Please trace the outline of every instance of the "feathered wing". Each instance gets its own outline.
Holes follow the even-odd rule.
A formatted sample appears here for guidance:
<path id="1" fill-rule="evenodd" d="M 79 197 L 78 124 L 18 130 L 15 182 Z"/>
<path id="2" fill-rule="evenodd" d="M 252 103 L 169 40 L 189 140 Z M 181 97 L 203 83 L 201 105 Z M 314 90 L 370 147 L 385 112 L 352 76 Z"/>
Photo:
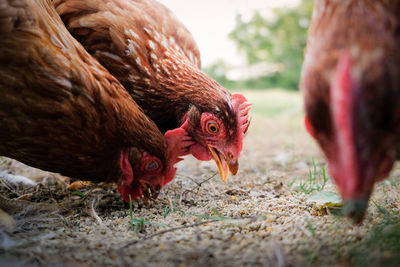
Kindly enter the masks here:
<path id="1" fill-rule="evenodd" d="M 104 178 L 113 179 L 118 178 L 120 152 L 122 148 L 131 146 L 145 149 L 162 159 L 165 152 L 165 142 L 162 135 L 154 124 L 141 111 L 118 81 L 112 76 L 91 56 L 83 48 L 68 32 L 49 1 L 20 1 L 0 0 L 0 22 L 0 154 L 17 159 L 30 165 L 78 178 L 95 180 Z"/>
<path id="2" fill-rule="evenodd" d="M 135 76 L 145 76 L 149 79 L 157 74 L 151 62 L 157 60 L 150 55 L 154 45 L 161 43 L 165 47 L 159 46 L 158 50 L 165 50 L 170 46 L 174 46 L 184 54 L 188 61 L 201 68 L 200 55 L 197 45 L 192 36 L 183 24 L 179 22 L 172 12 L 163 5 L 153 0 L 100 0 L 90 1 L 68 0 L 55 0 L 54 3 L 57 11 L 66 25 L 68 29 L 77 40 L 108 69 L 113 73 L 120 74 L 115 76 L 124 84 L 124 79 L 135 79 Z"/>
<path id="3" fill-rule="evenodd" d="M 200 60 L 199 51 L 191 34 L 175 17 L 169 10 L 157 1 L 149 0 L 144 1 L 116 0 L 104 0 L 85 2 L 70 0 L 55 0 L 56 9 L 73 36 L 116 77 L 144 111 L 159 127 L 163 132 L 180 126 L 183 116 L 191 105 L 200 106 L 219 106 L 221 110 L 226 110 L 230 93 L 200 71 Z M 210 105 L 210 99 L 216 101 Z"/>

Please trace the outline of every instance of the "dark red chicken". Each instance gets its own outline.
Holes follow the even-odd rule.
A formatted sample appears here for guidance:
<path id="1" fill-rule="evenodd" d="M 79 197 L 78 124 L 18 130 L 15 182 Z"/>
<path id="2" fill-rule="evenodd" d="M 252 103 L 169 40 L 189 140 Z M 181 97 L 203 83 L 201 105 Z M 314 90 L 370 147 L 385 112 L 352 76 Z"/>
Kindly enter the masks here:
<path id="1" fill-rule="evenodd" d="M 133 199 L 150 192 L 154 198 L 159 189 L 174 177 L 175 172 L 174 165 L 182 151 L 180 146 L 187 137 L 184 131 L 168 137 L 168 148 L 164 137 L 157 127 L 140 109 L 120 83 L 90 55 L 84 49 L 68 32 L 49 0 L 0 0 L 0 155 L 10 157 L 35 167 L 80 179 L 87 180 L 118 183 L 120 192 L 125 200 L 129 200 L 129 194 Z"/>
<path id="2" fill-rule="evenodd" d="M 338 1 L 316 0 L 311 24 L 303 69 L 301 85 L 304 96 L 306 115 L 306 127 L 319 144 L 326 156 L 331 174 L 339 188 L 345 202 L 344 212 L 358 222 L 362 221 L 374 183 L 388 176 L 396 157 L 399 146 L 400 114 L 400 4 L 400 0 L 358 0 Z"/>
<path id="3" fill-rule="evenodd" d="M 186 129 L 195 142 L 188 152 L 200 160 L 209 160 L 214 158 L 219 168 L 222 179 L 227 180 L 228 168 L 233 175 L 238 171 L 238 159 L 242 149 L 244 135 L 249 125 L 248 113 L 250 106 L 243 95 L 230 93 L 215 81 L 201 72 L 199 51 L 193 38 L 188 31 L 165 6 L 154 0 L 100 0 L 90 1 L 68 0 L 54 0 L 56 8 L 68 29 L 77 40 L 81 42 L 88 52 L 98 59 L 124 86 L 133 98 L 150 118 L 154 121 L 162 131 L 172 130 L 167 134 L 173 134 L 176 128 Z"/>

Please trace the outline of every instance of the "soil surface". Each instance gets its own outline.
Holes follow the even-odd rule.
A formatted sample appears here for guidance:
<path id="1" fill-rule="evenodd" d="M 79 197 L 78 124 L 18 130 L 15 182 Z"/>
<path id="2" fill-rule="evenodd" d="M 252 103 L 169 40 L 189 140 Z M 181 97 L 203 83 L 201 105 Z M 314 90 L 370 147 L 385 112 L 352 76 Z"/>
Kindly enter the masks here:
<path id="1" fill-rule="evenodd" d="M 113 185 L 91 185 L 76 191 L 67 189 L 68 179 L 59 175 L 38 171 L 4 157 L 0 166 L 0 171 L 28 177 L 40 184 L 33 186 L 14 185 L 4 180 L 0 180 L 0 208 L 0 266 L 43 266 L 270 266 L 301 266 L 308 265 L 361 266 L 398 265 L 400 255 L 400 229 L 398 216 L 400 171 L 396 164 L 389 179 L 377 184 L 364 222 L 357 226 L 347 219 L 339 216 L 340 208 L 325 205 L 319 206 L 307 201 L 310 195 L 319 191 L 337 191 L 330 179 L 324 184 L 323 169 L 327 167 L 318 148 L 304 130 L 301 96 L 297 93 L 271 90 L 263 91 L 243 92 L 253 104 L 252 124 L 244 145 L 238 174 L 224 183 L 220 179 L 214 162 L 200 162 L 189 156 L 179 164 L 177 176 L 162 192 L 155 202 L 146 203 L 141 199 L 134 201 L 131 210 L 128 204 L 123 202 Z M 309 175 L 315 168 L 315 173 L 311 181 Z"/>

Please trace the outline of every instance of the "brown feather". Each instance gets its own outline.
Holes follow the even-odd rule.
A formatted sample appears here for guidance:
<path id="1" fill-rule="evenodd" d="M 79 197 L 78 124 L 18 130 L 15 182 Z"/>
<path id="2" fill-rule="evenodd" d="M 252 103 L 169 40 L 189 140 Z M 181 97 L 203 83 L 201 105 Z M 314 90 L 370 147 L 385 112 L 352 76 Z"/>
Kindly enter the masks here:
<path id="1" fill-rule="evenodd" d="M 163 136 L 154 123 L 147 118 L 117 80 L 107 71 L 74 40 L 64 26 L 49 0 L 22 1 L 16 0 L 0 0 L 0 80 L 0 154 L 19 160 L 32 166 L 81 179 L 118 182 L 121 173 L 119 162 L 121 151 L 130 150 L 132 165 L 138 161 L 142 149 L 161 159 L 165 167 L 165 156 L 166 144 Z"/>
<path id="2" fill-rule="evenodd" d="M 328 142 L 334 135 L 330 111 L 330 87 L 332 78 L 335 71 L 339 55 L 345 49 L 351 53 L 354 63 L 352 74 L 363 88 L 363 115 L 358 118 L 366 134 L 379 134 L 380 130 L 394 129 L 398 127 L 400 120 L 398 109 L 400 98 L 400 54 L 397 50 L 400 46 L 400 27 L 399 23 L 400 11 L 400 1 L 378 0 L 348 1 L 316 0 L 310 31 L 301 81 L 301 86 L 304 96 L 306 111 L 315 128 L 316 132 L 324 133 L 323 142 Z M 370 127 L 379 129 L 370 131 Z"/>
<path id="3" fill-rule="evenodd" d="M 191 106 L 195 106 L 200 112 L 210 112 L 220 118 L 233 135 L 237 133 L 237 125 L 235 112 L 232 108 L 230 93 L 200 70 L 200 53 L 192 36 L 189 32 L 166 7 L 154 0 L 101 0 L 84 2 L 75 0 L 55 0 L 55 7 L 72 35 L 118 79 L 148 116 L 153 119 L 163 132 L 180 126 L 184 116 Z M 194 138 L 196 133 L 190 132 Z"/>

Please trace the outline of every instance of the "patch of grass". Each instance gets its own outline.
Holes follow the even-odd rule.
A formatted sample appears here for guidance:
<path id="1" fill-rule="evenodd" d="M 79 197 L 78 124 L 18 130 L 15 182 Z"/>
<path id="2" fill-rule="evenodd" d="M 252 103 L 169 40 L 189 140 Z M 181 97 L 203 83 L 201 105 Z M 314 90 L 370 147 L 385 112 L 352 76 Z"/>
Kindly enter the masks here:
<path id="1" fill-rule="evenodd" d="M 233 220 L 233 219 L 222 215 L 216 208 L 212 208 L 212 210 L 211 210 L 214 215 L 202 214 L 188 214 L 195 217 L 200 221 L 205 220 L 219 220 L 223 221 L 228 220 Z"/>
<path id="2" fill-rule="evenodd" d="M 79 190 L 75 190 L 77 191 L 73 191 L 72 194 L 75 195 L 80 196 L 82 201 L 86 199 L 88 195 L 86 192 L 86 194 L 83 192 Z"/>
<path id="3" fill-rule="evenodd" d="M 296 182 L 297 178 L 293 178 L 288 185 L 288 188 L 292 188 L 293 187 L 295 182 Z"/>
<path id="4" fill-rule="evenodd" d="M 132 227 L 133 215 L 133 204 L 132 199 L 130 194 L 129 197 L 129 206 L 130 222 L 130 223 Z"/>
<path id="5" fill-rule="evenodd" d="M 143 218 L 131 218 L 130 223 L 131 227 L 135 229 L 136 234 L 144 232 L 145 228 L 145 225 L 152 225 L 161 226 L 165 226 L 169 227 L 169 225 L 167 224 L 162 223 L 158 223 L 147 220 Z"/>
<path id="6" fill-rule="evenodd" d="M 131 229 L 135 229 L 136 234 L 144 232 L 145 228 L 145 225 L 168 226 L 167 227 L 170 225 L 162 223 L 158 223 L 147 220 L 143 218 L 134 218 L 133 215 L 133 204 L 132 199 L 130 194 L 129 196 L 129 208 L 130 220 L 129 222 Z"/>
<path id="7" fill-rule="evenodd" d="M 173 209 L 172 209 L 168 206 L 167 206 L 164 211 L 163 217 L 165 218 L 170 214 Z"/>
<path id="8" fill-rule="evenodd" d="M 316 235 L 315 229 L 312 225 L 308 217 L 305 218 L 307 230 L 308 229 L 310 232 L 313 237 Z"/>
<path id="9" fill-rule="evenodd" d="M 144 231 L 145 219 L 143 218 L 138 219 L 131 217 L 130 219 L 130 223 L 131 229 L 135 229 L 135 231 L 137 234 Z"/>
<path id="10" fill-rule="evenodd" d="M 379 212 L 380 213 L 387 219 L 391 220 L 393 215 L 395 215 L 392 211 L 392 213 L 390 212 L 384 207 L 380 205 L 376 202 L 373 200 L 370 201 L 375 205 Z"/>
<path id="11" fill-rule="evenodd" d="M 172 204 L 172 206 L 167 206 L 164 211 L 163 217 L 166 218 L 170 213 L 175 212 L 180 212 L 181 214 L 185 214 L 185 212 L 181 209 L 177 208 L 178 196 L 179 195 L 176 195 Z"/>
<path id="12" fill-rule="evenodd" d="M 389 210 L 373 201 L 372 202 L 376 207 L 382 216 L 383 214 L 384 222 L 373 227 L 366 239 L 352 249 L 350 253 L 350 261 L 353 266 L 399 266 L 400 258 L 400 218 L 398 210 Z"/>
<path id="13" fill-rule="evenodd" d="M 296 186 L 295 189 L 305 194 L 310 194 L 315 191 L 319 192 L 323 190 L 325 187 L 329 179 L 326 173 L 326 169 L 322 165 L 319 171 L 317 167 L 318 163 L 313 160 L 312 159 L 312 164 L 313 164 L 312 168 L 309 169 L 309 174 L 308 179 L 303 182 L 301 178 L 299 185 Z M 298 178 L 294 178 L 289 184 L 289 188 L 292 188 L 297 179 Z"/>
<path id="14" fill-rule="evenodd" d="M 397 189 L 398 185 L 396 182 L 396 181 L 393 180 L 393 178 L 389 178 L 384 181 L 390 183 L 390 185 L 396 187 Z"/>
<path id="15" fill-rule="evenodd" d="M 383 194 L 384 194 L 389 190 L 392 188 L 398 189 L 398 185 L 392 178 L 388 178 L 388 179 L 383 180 L 385 181 L 380 182 L 378 186 L 381 188 Z"/>
<path id="16" fill-rule="evenodd" d="M 317 260 L 319 256 L 319 251 L 317 250 L 313 250 L 311 249 L 307 251 L 304 253 L 304 257 L 305 255 L 307 265 L 305 266 L 313 264 Z"/>

